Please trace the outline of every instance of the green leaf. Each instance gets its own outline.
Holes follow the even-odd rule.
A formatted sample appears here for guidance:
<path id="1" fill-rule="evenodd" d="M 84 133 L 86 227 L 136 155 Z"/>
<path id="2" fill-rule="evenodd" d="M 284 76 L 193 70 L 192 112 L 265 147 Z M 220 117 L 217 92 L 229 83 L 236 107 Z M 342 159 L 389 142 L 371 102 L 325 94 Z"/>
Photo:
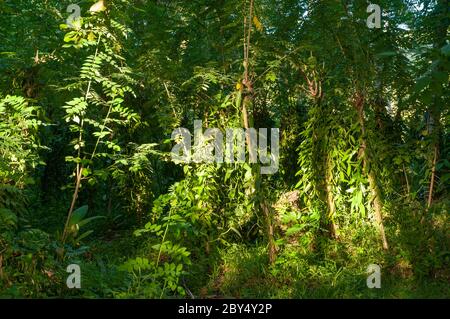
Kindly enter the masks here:
<path id="1" fill-rule="evenodd" d="M 83 206 L 74 211 L 69 222 L 69 226 L 71 226 L 79 223 L 86 215 L 88 211 L 88 205 L 84 205 L 86 206 Z"/>
<path id="2" fill-rule="evenodd" d="M 304 224 L 300 224 L 302 225 L 294 225 L 294 226 L 289 228 L 288 230 L 287 228 L 286 235 L 289 236 L 290 236 L 299 232 L 304 228 L 305 228 L 306 225 Z"/>
<path id="3" fill-rule="evenodd" d="M 267 78 L 265 79 L 271 82 L 275 82 L 276 80 L 276 74 L 273 72 L 269 72 L 270 73 L 267 73 L 265 78 Z"/>
<path id="4" fill-rule="evenodd" d="M 77 237 L 77 241 L 80 241 L 88 236 L 93 233 L 93 230 L 90 230 L 83 233 L 83 234 Z"/>
<path id="5" fill-rule="evenodd" d="M 235 228 L 234 227 L 230 227 L 230 231 L 231 230 L 237 234 L 241 239 L 242 237 L 242 236 L 239 231 Z"/>
<path id="6" fill-rule="evenodd" d="M 94 220 L 98 219 L 107 218 L 104 216 L 95 216 L 81 220 L 79 223 L 77 223 L 79 227 L 81 227 L 89 223 Z"/>
<path id="7" fill-rule="evenodd" d="M 430 84 L 431 80 L 431 78 L 427 76 L 425 76 L 418 79 L 414 88 L 414 89 L 416 92 L 420 92 L 426 87 Z"/>
<path id="8" fill-rule="evenodd" d="M 69 32 L 64 36 L 64 42 L 70 42 L 75 41 L 77 34 L 77 32 L 73 31 Z"/>
<path id="9" fill-rule="evenodd" d="M 383 52 L 376 54 L 376 56 L 381 57 L 387 57 L 397 55 L 397 53 L 393 51 L 386 51 L 384 52 Z"/>

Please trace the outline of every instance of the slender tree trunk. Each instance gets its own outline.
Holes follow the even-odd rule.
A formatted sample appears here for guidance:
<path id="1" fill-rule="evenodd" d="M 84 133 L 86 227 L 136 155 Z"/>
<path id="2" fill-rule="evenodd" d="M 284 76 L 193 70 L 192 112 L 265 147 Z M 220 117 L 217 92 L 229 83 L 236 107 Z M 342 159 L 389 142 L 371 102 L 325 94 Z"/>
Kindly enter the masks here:
<path id="1" fill-rule="evenodd" d="M 274 240 L 273 222 L 272 217 L 273 215 L 271 210 L 271 206 L 269 205 L 264 201 L 261 204 L 261 208 L 264 215 L 266 227 L 266 231 L 268 243 L 268 253 L 269 263 L 272 264 L 275 262 L 276 256 L 276 250 Z"/>
<path id="2" fill-rule="evenodd" d="M 403 170 L 405 178 L 407 189 L 407 194 L 409 198 L 410 192 L 410 187 L 408 177 L 405 166 L 403 163 Z"/>
<path id="3" fill-rule="evenodd" d="M 436 166 L 438 155 L 438 143 L 436 143 L 434 147 L 434 153 L 432 165 L 431 179 L 430 182 L 428 198 L 427 205 L 427 209 L 429 209 L 432 203 L 433 199 L 434 184 L 436 172 Z"/>
<path id="4" fill-rule="evenodd" d="M 252 104 L 253 97 L 251 96 L 247 96 L 247 94 L 244 98 L 242 108 L 243 123 L 246 131 L 246 141 L 249 152 L 250 160 L 251 163 L 255 163 L 257 161 L 252 157 L 254 156 L 253 152 L 249 151 L 253 149 L 252 141 L 250 137 L 249 128 L 249 120 L 248 109 L 247 107 Z"/>
<path id="5" fill-rule="evenodd" d="M 371 170 L 368 174 L 369 184 L 370 189 L 373 200 L 375 219 L 381 236 L 383 247 L 385 250 L 389 249 L 388 243 L 386 238 L 383 220 L 382 214 L 383 204 L 381 198 L 379 189 L 377 185 L 375 174 Z"/>
<path id="6" fill-rule="evenodd" d="M 248 17 L 246 14 L 244 20 L 244 71 L 243 82 L 245 89 L 245 93 L 242 104 L 242 114 L 244 127 L 246 130 L 246 141 L 249 152 L 250 160 L 251 163 L 255 163 L 256 160 L 252 151 L 253 147 L 251 137 L 250 139 L 249 125 L 250 119 L 249 112 L 249 108 L 253 103 L 254 98 L 253 83 L 249 75 L 250 61 L 249 57 L 250 51 L 250 44 L 254 6 L 254 0 L 250 0 Z M 268 255 L 270 264 L 274 262 L 276 257 L 276 253 L 274 241 L 272 214 L 270 208 L 271 206 L 266 203 L 266 201 L 258 199 L 258 203 L 256 205 L 257 209 L 259 208 L 263 215 L 265 221 L 266 235 L 268 243 Z M 260 193 L 259 185 L 261 184 L 261 177 L 259 164 L 255 168 L 256 179 L 255 177 L 255 189 L 257 193 Z M 257 198 L 260 198 L 260 194 L 257 194 Z"/>
<path id="7" fill-rule="evenodd" d="M 83 166 L 80 166 L 78 163 L 76 173 L 76 183 L 71 204 L 66 221 L 62 237 L 62 243 L 64 244 L 67 237 L 69 222 L 73 213 L 78 195 L 81 183 L 82 174 L 83 170 Z"/>
<path id="8" fill-rule="evenodd" d="M 378 186 L 376 177 L 374 171 L 370 167 L 370 157 L 367 150 L 367 145 L 365 128 L 364 111 L 364 98 L 362 94 L 357 94 L 355 101 L 355 107 L 358 113 L 358 118 L 361 128 L 362 137 L 362 141 L 360 155 L 363 161 L 363 169 L 368 178 L 369 186 L 371 195 L 373 202 L 374 215 L 375 219 L 380 235 L 382 241 L 382 245 L 385 250 L 389 250 L 389 247 L 385 233 L 385 232 L 382 214 L 383 206 L 381 195 L 381 193 Z"/>
<path id="9" fill-rule="evenodd" d="M 84 170 L 84 167 L 78 163 L 76 169 L 76 179 L 75 188 L 70 208 L 67 217 L 62 237 L 62 243 L 64 244 L 67 236 L 68 226 L 74 210 L 80 188 L 83 170 Z M 79 145 L 78 152 L 78 158 L 81 158 L 81 149 L 82 149 L 81 145 L 83 133 L 84 119 L 80 120 L 80 130 L 78 140 Z M 92 83 L 92 78 L 88 82 L 87 88 L 84 100 L 87 102 L 89 96 Z M 101 39 L 100 35 L 97 42 L 94 59 L 98 56 L 99 51 L 99 47 Z M 95 146 L 91 159 L 93 158 L 100 139 L 99 137 Z M 108 117 L 112 107 L 111 105 L 107 117 Z M 106 118 L 103 126 L 106 124 Z M 103 127 L 101 131 L 103 132 Z"/>
<path id="10" fill-rule="evenodd" d="M 440 124 L 441 109 L 444 105 L 443 100 L 435 95 L 434 100 L 434 110 L 430 110 L 430 116 L 433 120 L 434 128 L 432 132 L 435 140 L 434 145 L 430 184 L 427 203 L 427 210 L 429 209 L 433 201 L 433 195 L 436 176 L 436 167 L 439 157 L 439 151 L 441 132 L 441 122 Z M 440 22 L 436 23 L 434 38 L 434 49 L 438 50 L 446 44 L 448 28 L 450 25 L 449 10 L 449 0 L 438 0 L 436 8 L 436 19 Z M 437 71 L 445 72 L 441 64 Z"/>
<path id="11" fill-rule="evenodd" d="M 333 177 L 332 173 L 333 173 L 332 161 L 330 157 L 331 156 L 327 156 L 326 167 L 326 195 L 328 210 L 328 218 L 330 226 L 331 236 L 336 239 L 338 238 L 338 227 L 334 220 L 336 212 L 336 207 L 333 194 L 333 187 L 332 185 L 333 181 Z"/>
<path id="12" fill-rule="evenodd" d="M 0 254 L 0 280 L 3 279 L 3 256 L 4 255 Z"/>

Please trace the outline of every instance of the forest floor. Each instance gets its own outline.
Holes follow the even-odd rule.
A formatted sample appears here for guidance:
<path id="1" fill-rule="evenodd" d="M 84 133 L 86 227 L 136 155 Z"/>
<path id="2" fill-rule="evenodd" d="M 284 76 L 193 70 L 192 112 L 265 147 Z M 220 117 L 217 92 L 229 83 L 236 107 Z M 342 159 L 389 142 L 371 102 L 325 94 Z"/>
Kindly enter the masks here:
<path id="1" fill-rule="evenodd" d="M 367 254 L 350 256 L 345 243 L 336 244 L 330 242 L 322 244 L 328 251 L 316 252 L 307 251 L 301 247 L 293 245 L 279 251 L 274 265 L 269 264 L 265 245 L 259 244 L 252 245 L 234 244 L 229 247 L 220 249 L 213 255 L 204 255 L 193 261 L 187 275 L 181 279 L 187 292 L 186 297 L 213 299 L 232 298 L 288 298 L 301 299 L 348 298 L 450 298 L 449 270 L 441 269 L 435 273 L 417 274 L 406 259 L 396 258 L 391 251 L 383 255 L 380 289 L 371 289 L 367 287 L 366 259 L 372 260 Z M 91 251 L 84 259 L 86 263 L 82 266 L 88 274 L 84 282 L 84 297 L 95 297 L 107 295 L 111 292 L 124 291 L 123 297 L 129 297 L 125 289 L 127 278 L 117 270 L 119 265 L 135 255 L 138 250 L 142 256 L 145 248 L 136 249 L 136 240 L 130 240 L 132 232 L 111 233 L 108 238 L 92 242 Z M 90 256 L 98 256 L 94 259 L 89 259 Z M 141 299 L 145 296 L 133 296 Z M 114 297 L 121 297 L 120 293 Z"/>

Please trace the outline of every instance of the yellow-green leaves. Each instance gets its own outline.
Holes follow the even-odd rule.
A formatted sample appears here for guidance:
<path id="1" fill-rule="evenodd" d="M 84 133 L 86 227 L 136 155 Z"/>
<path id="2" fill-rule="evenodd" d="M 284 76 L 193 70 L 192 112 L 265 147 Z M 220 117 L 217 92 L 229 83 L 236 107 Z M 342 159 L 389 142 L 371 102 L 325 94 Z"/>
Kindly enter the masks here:
<path id="1" fill-rule="evenodd" d="M 77 122 L 76 117 L 78 117 L 84 114 L 87 107 L 87 104 L 84 98 L 74 98 L 74 99 L 66 103 L 66 104 L 63 108 L 65 109 L 66 113 L 66 114 L 65 118 L 66 122 L 70 122 L 72 120 L 76 122 Z"/>
<path id="2" fill-rule="evenodd" d="M 265 77 L 266 80 L 271 82 L 275 82 L 277 78 L 275 72 L 271 71 L 267 73 Z"/>
<path id="3" fill-rule="evenodd" d="M 90 7 L 89 11 L 92 13 L 95 13 L 107 10 L 105 5 L 104 0 L 101 0 L 99 1 Z"/>
<path id="4" fill-rule="evenodd" d="M 256 15 L 253 18 L 253 22 L 257 30 L 261 32 L 264 30 L 264 26 L 263 25 L 260 21 Z"/>
<path id="5" fill-rule="evenodd" d="M 95 41 L 96 39 L 96 37 L 94 33 L 92 32 L 91 31 L 88 35 L 87 39 L 89 40 L 87 41 Z"/>

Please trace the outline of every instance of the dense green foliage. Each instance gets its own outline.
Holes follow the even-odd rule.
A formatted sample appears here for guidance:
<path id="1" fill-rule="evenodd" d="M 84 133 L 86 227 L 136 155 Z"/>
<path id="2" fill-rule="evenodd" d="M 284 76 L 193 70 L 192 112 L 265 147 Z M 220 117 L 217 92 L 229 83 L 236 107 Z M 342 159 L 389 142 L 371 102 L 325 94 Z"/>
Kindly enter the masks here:
<path id="1" fill-rule="evenodd" d="M 136 0 L 80 1 L 81 18 L 68 21 L 70 1 L 0 0 L 0 261 L 0 297 L 166 298 L 170 297 L 377 298 L 450 297 L 449 246 L 450 177 L 449 0 L 378 0 L 383 13 L 381 29 L 367 27 L 367 2 L 339 0 L 208 0 L 188 1 Z M 260 163 L 182 163 L 171 160 L 172 132 L 181 126 L 194 132 L 194 120 L 201 120 L 205 128 L 280 128 L 280 164 L 276 174 L 260 174 Z M 372 263 L 382 267 L 382 289 L 368 289 L 366 269 Z M 82 289 L 68 289 L 66 266 L 81 265 Z"/>

